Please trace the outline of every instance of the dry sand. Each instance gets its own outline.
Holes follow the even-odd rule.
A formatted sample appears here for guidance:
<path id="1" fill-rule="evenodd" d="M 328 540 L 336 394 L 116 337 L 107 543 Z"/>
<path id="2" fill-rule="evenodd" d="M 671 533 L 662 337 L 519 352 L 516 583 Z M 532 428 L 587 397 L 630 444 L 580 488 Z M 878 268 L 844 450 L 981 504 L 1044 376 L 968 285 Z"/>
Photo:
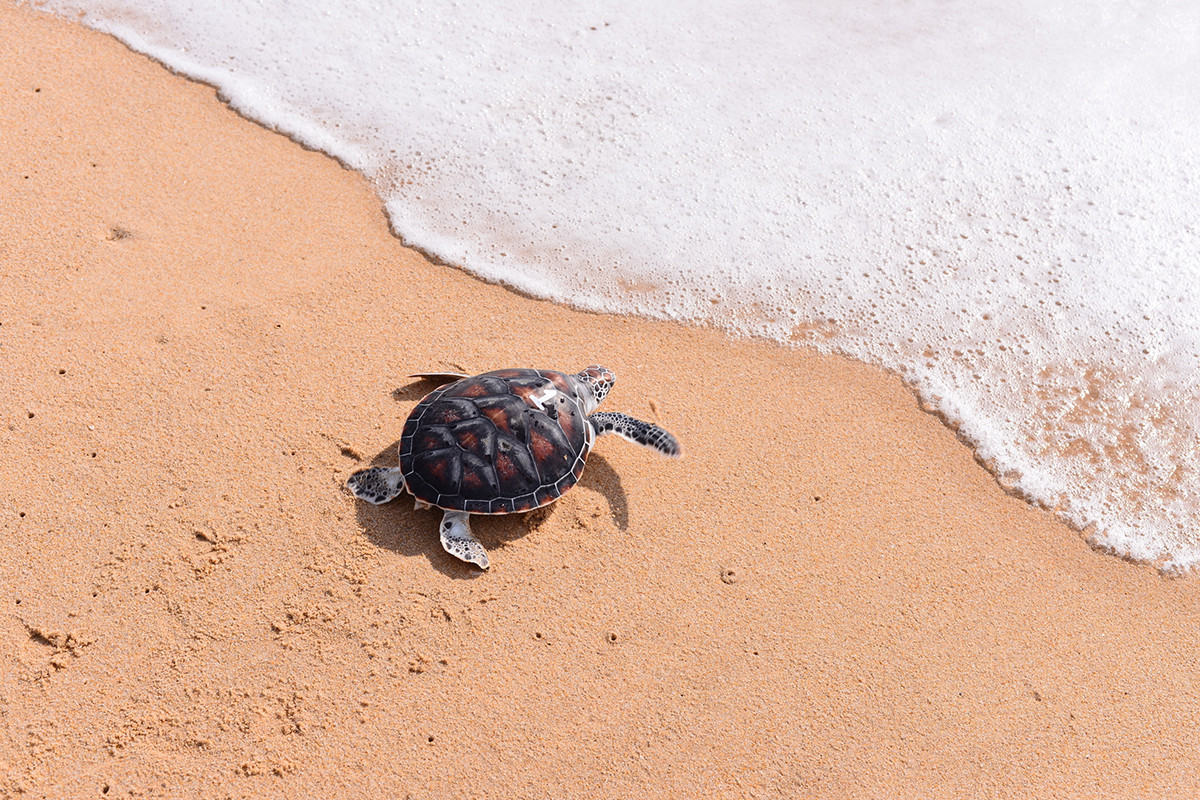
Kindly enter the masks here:
<path id="1" fill-rule="evenodd" d="M 0 181 L 0 358 L 4 420 L 0 474 L 0 792 L 3 797 L 782 797 L 1193 797 L 1200 793 L 1200 712 L 1195 654 L 1200 587 L 1090 550 L 1079 534 L 1009 495 L 895 377 L 849 360 L 732 340 L 709 330 L 579 313 L 487 285 L 405 249 L 390 234 L 378 200 L 359 176 L 231 113 L 208 87 L 179 78 L 108 38 L 6 1 L 0 4 Z M 602 360 L 621 376 L 605 407 L 659 420 L 683 440 L 688 456 L 675 462 L 617 440 L 603 439 L 580 486 L 547 511 L 477 523 L 494 565 L 482 575 L 442 553 L 434 515 L 400 502 L 377 508 L 352 501 L 342 482 L 356 467 L 390 461 L 403 419 L 422 393 L 403 376 L 415 371 L 534 365 L 573 369 Z"/>

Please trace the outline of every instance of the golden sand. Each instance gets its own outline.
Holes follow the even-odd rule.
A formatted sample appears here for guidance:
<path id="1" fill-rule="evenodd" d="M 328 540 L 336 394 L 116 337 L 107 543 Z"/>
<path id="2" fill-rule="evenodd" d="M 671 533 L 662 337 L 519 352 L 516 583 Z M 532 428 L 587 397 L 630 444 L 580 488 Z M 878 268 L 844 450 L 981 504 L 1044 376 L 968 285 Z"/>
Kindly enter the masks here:
<path id="1" fill-rule="evenodd" d="M 228 111 L 211 88 L 184 80 L 101 34 L 0 1 L 0 182 L 0 356 L 4 424 L 0 440 L 0 797 L 824 798 L 1023 797 L 1195 797 L 1200 790 L 1200 708 L 1194 639 L 1200 628 L 1199 586 L 1092 551 L 1077 533 L 1009 495 L 893 375 L 844 359 L 730 339 L 714 331 L 577 312 L 490 286 L 406 249 L 389 233 L 380 202 L 360 176 Z M 402 501 L 376 508 L 352 500 L 342 482 L 365 463 L 390 463 L 403 419 L 424 390 L 404 377 L 412 372 L 534 366 L 573 370 L 600 360 L 620 376 L 604 407 L 657 421 L 680 437 L 688 454 L 676 462 L 612 438 L 601 440 L 580 485 L 546 511 L 476 522 L 493 567 L 484 575 L 449 558 L 438 545 L 435 514 Z"/>

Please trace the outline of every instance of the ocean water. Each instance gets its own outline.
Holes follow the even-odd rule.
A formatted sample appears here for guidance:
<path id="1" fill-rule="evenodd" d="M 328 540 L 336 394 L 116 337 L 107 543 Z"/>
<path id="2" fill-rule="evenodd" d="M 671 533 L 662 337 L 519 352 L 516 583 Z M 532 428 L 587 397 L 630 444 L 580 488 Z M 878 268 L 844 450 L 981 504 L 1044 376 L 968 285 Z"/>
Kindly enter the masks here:
<path id="1" fill-rule="evenodd" d="M 840 351 L 898 371 L 968 439 L 1005 485 L 1086 530 L 1096 546 L 1179 573 L 1200 564 L 1200 42 L 1200 7 L 1189 0 L 843 0 L 839 2 L 643 2 L 259 0 L 47 0 L 34 5 L 79 19 L 190 76 L 213 84 L 238 112 L 335 156 L 374 181 L 399 238 L 479 276 L 582 308 L 715 324 L 734 332 Z"/>

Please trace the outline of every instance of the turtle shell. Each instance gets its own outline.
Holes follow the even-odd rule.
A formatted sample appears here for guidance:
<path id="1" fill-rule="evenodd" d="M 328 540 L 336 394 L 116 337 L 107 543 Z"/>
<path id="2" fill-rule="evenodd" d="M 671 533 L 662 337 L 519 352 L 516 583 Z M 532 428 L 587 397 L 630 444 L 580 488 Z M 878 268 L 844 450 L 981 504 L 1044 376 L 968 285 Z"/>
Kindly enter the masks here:
<path id="1" fill-rule="evenodd" d="M 409 491 L 418 499 L 439 507 L 489 515 L 528 511 L 554 501 L 579 480 L 594 439 L 576 383 L 563 373 L 549 370 L 507 369 L 462 379 L 431 392 L 415 407 L 406 422 L 399 447 L 399 465 Z"/>

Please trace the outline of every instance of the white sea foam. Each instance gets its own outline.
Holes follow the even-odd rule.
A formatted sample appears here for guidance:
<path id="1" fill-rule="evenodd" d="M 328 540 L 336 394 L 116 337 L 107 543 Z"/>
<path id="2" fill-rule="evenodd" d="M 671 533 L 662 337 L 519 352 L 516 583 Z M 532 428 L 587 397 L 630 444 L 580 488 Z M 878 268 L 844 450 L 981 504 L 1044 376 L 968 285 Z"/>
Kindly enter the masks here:
<path id="1" fill-rule="evenodd" d="M 483 276 L 585 308 L 712 322 L 732 330 L 837 349 L 902 372 L 968 437 L 1008 484 L 1083 527 L 1094 522 L 1096 543 L 1174 571 L 1200 563 L 1200 136 L 1200 8 L 1187 1 L 854 0 L 835 4 L 667 1 L 570 4 L 545 0 L 382 3 L 263 0 L 52 0 L 38 5 L 82 18 L 182 72 L 215 84 L 235 109 L 334 155 L 372 178 L 402 239 Z"/>

